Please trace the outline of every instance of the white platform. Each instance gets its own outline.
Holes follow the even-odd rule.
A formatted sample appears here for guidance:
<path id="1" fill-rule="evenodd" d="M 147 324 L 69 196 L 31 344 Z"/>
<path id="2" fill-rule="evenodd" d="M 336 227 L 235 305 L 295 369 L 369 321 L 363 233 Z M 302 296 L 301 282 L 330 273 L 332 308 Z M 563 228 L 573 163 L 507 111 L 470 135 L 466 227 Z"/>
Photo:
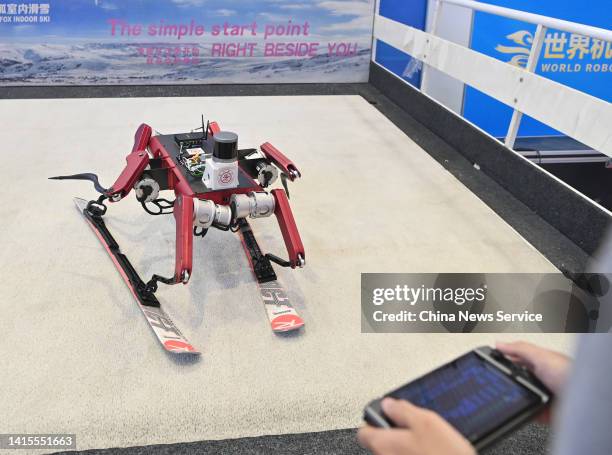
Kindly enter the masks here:
<path id="1" fill-rule="evenodd" d="M 358 96 L 176 98 L 0 101 L 1 200 L 0 363 L 1 432 L 77 433 L 79 449 L 301 432 L 359 426 L 362 407 L 369 399 L 475 346 L 501 339 L 527 338 L 555 348 L 569 349 L 570 335 L 360 334 L 360 272 L 553 272 L 553 266 L 491 210 L 367 102 Z M 73 207 L 72 196 L 95 197 L 90 183 L 47 181 L 48 176 L 89 171 L 99 173 L 102 183 L 110 186 L 121 170 L 136 128 L 143 120 L 162 133 L 182 132 L 197 126 L 201 113 L 240 135 L 240 147 L 258 146 L 268 139 L 297 163 L 304 177 L 291 187 L 291 203 L 306 247 L 307 268 L 296 271 L 277 269 L 307 327 L 297 336 L 281 337 L 272 334 L 236 234 L 211 231 L 204 241 L 195 239 L 194 272 L 189 286 L 160 286 L 159 299 L 186 336 L 204 352 L 198 362 L 177 361 L 162 351 L 104 250 Z M 174 218 L 151 218 L 132 197 L 110 208 L 106 221 L 144 278 L 152 273 L 171 274 L 173 268 Z M 284 256 L 282 238 L 272 218 L 251 223 L 264 249 Z"/>

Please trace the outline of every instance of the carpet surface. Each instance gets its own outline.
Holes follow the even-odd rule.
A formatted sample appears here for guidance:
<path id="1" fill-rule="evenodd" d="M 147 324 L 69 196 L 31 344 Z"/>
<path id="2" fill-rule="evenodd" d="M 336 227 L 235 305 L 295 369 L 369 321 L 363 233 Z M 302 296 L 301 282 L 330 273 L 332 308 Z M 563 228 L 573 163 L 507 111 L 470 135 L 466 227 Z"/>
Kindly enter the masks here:
<path id="1" fill-rule="evenodd" d="M 360 96 L 264 97 L 31 100 L 0 100 L 0 139 L 2 195 L 0 234 L 1 243 L 0 325 L 2 433 L 76 433 L 79 449 L 132 446 L 324 431 L 358 427 L 365 402 L 478 345 L 494 343 L 498 339 L 526 338 L 562 350 L 570 349 L 571 335 L 469 334 L 360 334 L 360 272 L 545 272 L 555 270 L 549 262 L 489 208 Z M 281 338 L 272 334 L 238 238 L 234 234 L 215 231 L 194 242 L 194 273 L 188 286 L 161 286 L 157 295 L 163 306 L 193 344 L 204 352 L 197 361 L 180 360 L 163 353 L 109 258 L 73 206 L 72 196 L 95 197 L 90 183 L 47 181 L 48 176 L 96 171 L 104 185 L 110 186 L 121 172 L 136 129 L 143 120 L 162 133 L 185 132 L 199 125 L 200 113 L 239 134 L 240 147 L 252 147 L 269 140 L 299 165 L 304 178 L 291 186 L 291 204 L 305 244 L 307 265 L 303 270 L 278 269 L 278 275 L 307 324 L 302 332 Z M 173 217 L 151 218 L 132 197 L 111 206 L 105 220 L 142 277 L 157 273 L 168 275 L 173 270 L 174 228 Z M 251 223 L 264 250 L 284 256 L 284 245 L 274 218 Z"/>

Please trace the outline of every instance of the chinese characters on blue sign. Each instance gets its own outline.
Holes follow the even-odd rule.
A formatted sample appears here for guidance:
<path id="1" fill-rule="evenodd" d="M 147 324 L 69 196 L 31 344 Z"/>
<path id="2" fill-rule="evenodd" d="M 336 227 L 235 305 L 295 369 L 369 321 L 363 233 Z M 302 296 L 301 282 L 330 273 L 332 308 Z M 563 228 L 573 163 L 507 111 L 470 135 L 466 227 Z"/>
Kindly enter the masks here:
<path id="1" fill-rule="evenodd" d="M 557 30 L 547 30 L 537 67 L 535 72 L 547 78 L 608 101 L 612 101 L 612 44 L 595 38 Z M 533 25 L 484 13 L 475 13 L 472 37 L 472 49 L 518 66 L 525 66 L 527 61 L 536 27 Z M 488 3 L 600 27 L 607 28 L 610 16 L 608 0 L 593 0 L 589 2 L 589 8 L 581 8 L 575 3 L 545 0 L 535 3 L 529 0 L 487 0 Z M 494 136 L 502 137 L 506 134 L 513 109 L 467 86 L 464 101 L 464 116 Z M 519 136 L 537 136 L 560 135 L 561 133 L 525 115 L 519 131 Z"/>

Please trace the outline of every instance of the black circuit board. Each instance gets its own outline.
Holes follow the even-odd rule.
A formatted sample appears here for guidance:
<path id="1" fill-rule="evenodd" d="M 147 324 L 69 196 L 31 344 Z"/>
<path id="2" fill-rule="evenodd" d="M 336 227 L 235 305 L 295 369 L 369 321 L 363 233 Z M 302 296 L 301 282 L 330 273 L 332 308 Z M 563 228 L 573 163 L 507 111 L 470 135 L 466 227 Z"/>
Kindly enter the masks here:
<path id="1" fill-rule="evenodd" d="M 181 133 L 181 134 L 161 135 L 157 136 L 158 140 L 169 154 L 179 170 L 185 178 L 194 193 L 199 194 L 207 193 L 215 191 L 206 187 L 201 178 L 193 175 L 180 163 L 178 157 L 181 149 L 174 138 L 178 135 L 179 137 L 190 133 Z M 251 188 L 256 189 L 257 185 L 240 167 L 238 175 L 239 181 L 238 188 Z M 202 148 L 207 155 L 212 152 L 212 147 L 211 139 L 202 142 L 193 146 Z M 192 133 L 197 135 L 199 133 Z"/>

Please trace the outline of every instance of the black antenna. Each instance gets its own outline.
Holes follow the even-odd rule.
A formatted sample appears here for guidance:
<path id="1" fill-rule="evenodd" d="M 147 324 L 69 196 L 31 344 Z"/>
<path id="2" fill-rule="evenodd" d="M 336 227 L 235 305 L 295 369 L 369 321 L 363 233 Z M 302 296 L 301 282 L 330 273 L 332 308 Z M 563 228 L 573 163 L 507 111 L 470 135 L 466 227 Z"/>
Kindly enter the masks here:
<path id="1" fill-rule="evenodd" d="M 204 130 L 204 118 L 202 113 L 201 117 L 201 121 L 203 134 L 203 138 L 206 139 L 207 139 L 207 131 Z"/>
<path id="2" fill-rule="evenodd" d="M 205 137 L 206 141 L 208 139 L 208 135 L 209 127 L 210 122 L 207 119 L 206 130 L 206 139 Z"/>

